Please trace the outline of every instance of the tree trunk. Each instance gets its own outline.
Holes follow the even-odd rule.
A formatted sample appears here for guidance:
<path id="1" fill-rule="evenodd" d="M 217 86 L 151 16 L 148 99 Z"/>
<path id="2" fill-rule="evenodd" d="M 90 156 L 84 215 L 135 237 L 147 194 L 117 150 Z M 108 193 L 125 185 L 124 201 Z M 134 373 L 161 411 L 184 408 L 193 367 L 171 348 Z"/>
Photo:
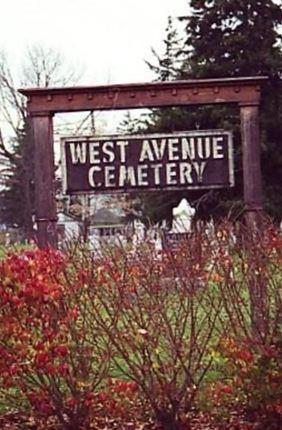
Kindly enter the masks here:
<path id="1" fill-rule="evenodd" d="M 156 414 L 157 421 L 158 421 L 164 430 L 179 430 L 183 429 L 183 427 L 179 421 L 176 415 L 176 413 L 172 412 L 171 413 L 163 411 L 158 411 Z"/>

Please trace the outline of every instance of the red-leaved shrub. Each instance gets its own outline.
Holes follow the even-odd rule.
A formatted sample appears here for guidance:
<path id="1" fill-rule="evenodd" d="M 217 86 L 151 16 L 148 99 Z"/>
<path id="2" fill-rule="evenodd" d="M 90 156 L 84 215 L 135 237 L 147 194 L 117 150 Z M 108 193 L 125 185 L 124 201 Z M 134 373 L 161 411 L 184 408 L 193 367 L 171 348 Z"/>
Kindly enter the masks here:
<path id="1" fill-rule="evenodd" d="M 9 255 L 6 259 L 0 262 L 0 387 L 0 400 L 5 407 L 32 408 L 36 415 L 43 417 L 56 416 L 64 429 L 79 429 L 82 424 L 86 425 L 91 409 L 95 407 L 93 393 L 107 373 L 109 363 L 110 347 L 104 343 L 104 339 L 97 329 L 90 334 L 86 322 L 81 317 L 77 300 L 83 289 L 83 284 L 74 285 L 67 282 L 68 272 L 72 270 L 66 257 L 59 253 L 51 250 L 34 250 Z"/>
<path id="2" fill-rule="evenodd" d="M 146 241 L 133 251 L 130 246 L 105 246 L 98 252 L 93 252 L 78 244 L 72 244 L 68 252 L 62 253 L 50 250 L 33 250 L 10 254 L 0 262 L 0 402 L 3 409 L 31 410 L 34 419 L 52 423 L 65 430 L 100 428 L 137 428 L 143 425 L 172 430 L 187 429 L 197 406 L 219 416 L 234 410 L 247 414 L 255 411 L 269 417 L 281 414 L 280 356 L 281 352 L 281 236 L 273 226 L 263 225 L 261 231 L 249 232 L 241 226 L 224 223 L 212 229 L 202 228 L 191 232 L 190 236 L 169 249 L 157 253 L 152 243 Z"/>

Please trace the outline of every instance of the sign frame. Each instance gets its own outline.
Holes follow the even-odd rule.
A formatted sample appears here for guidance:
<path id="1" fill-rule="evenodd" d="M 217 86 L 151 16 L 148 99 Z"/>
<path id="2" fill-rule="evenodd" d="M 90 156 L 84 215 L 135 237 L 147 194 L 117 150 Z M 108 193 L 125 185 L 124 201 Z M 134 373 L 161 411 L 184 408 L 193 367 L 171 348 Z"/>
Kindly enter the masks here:
<path id="1" fill-rule="evenodd" d="M 233 132 L 222 129 L 214 129 L 212 130 L 191 130 L 168 133 L 139 134 L 125 135 L 121 134 L 103 135 L 73 135 L 61 137 L 60 141 L 61 157 L 62 179 L 62 185 L 63 193 L 68 195 L 91 194 L 113 194 L 143 192 L 179 191 L 192 190 L 203 190 L 229 188 L 235 186 L 234 173 L 234 159 Z M 101 142 L 124 140 L 131 141 L 131 145 L 139 145 L 139 140 L 162 139 L 166 138 L 197 137 L 211 137 L 216 135 L 227 136 L 227 160 L 225 160 L 228 172 L 228 182 L 220 184 L 205 184 L 199 185 L 188 184 L 169 186 L 164 185 L 156 186 L 138 186 L 127 188 L 128 187 L 121 188 L 95 189 L 71 191 L 68 190 L 68 174 L 66 156 L 66 144 L 78 142 L 85 143 L 100 141 Z"/>
<path id="2" fill-rule="evenodd" d="M 244 212 L 247 225 L 252 229 L 257 226 L 263 212 L 263 200 L 260 154 L 259 109 L 261 95 L 261 87 L 268 80 L 268 76 L 249 76 L 247 77 L 229 77 L 205 79 L 196 79 L 177 81 L 103 85 L 97 86 L 42 88 L 31 88 L 19 89 L 20 93 L 27 97 L 27 111 L 33 130 L 35 146 L 35 197 L 37 232 L 37 240 L 39 248 L 53 247 L 58 248 L 57 231 L 57 213 L 55 193 L 55 170 L 53 144 L 54 140 L 53 131 L 53 118 L 55 114 L 65 112 L 126 109 L 157 108 L 178 106 L 215 105 L 231 104 L 239 107 L 242 147 L 244 207 Z"/>

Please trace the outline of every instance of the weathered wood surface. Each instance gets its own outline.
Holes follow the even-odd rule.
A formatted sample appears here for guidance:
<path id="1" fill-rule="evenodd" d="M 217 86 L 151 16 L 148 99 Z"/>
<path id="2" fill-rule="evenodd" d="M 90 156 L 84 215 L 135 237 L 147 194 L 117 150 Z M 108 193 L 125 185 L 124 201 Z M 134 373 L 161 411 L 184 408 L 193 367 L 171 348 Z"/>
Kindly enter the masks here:
<path id="1" fill-rule="evenodd" d="M 41 115 L 33 116 L 32 119 L 35 143 L 35 201 L 37 232 L 37 240 L 39 248 L 45 248 L 49 246 L 57 248 L 57 240 L 56 221 L 57 217 L 56 212 L 54 164 L 53 137 L 53 132 L 52 115 L 43 114 Z"/>
<path id="2" fill-rule="evenodd" d="M 258 105 L 242 105 L 240 109 L 241 117 L 241 132 L 242 138 L 243 160 L 244 191 L 245 215 L 247 224 L 252 227 L 253 223 L 258 222 L 260 216 L 263 208 L 262 183 L 260 159 L 260 148 L 259 125 L 259 110 Z"/>
<path id="3" fill-rule="evenodd" d="M 245 78 L 205 79 L 195 80 L 186 80 L 180 81 L 114 85 L 86 87 L 52 88 L 39 88 L 21 89 L 20 92 L 28 97 L 28 108 L 29 112 L 37 112 L 48 111 L 52 113 L 91 110 L 108 110 L 115 109 L 148 108 L 157 107 L 205 104 L 240 103 L 258 103 L 260 98 L 260 86 L 266 78 L 264 77 L 247 77 Z"/>

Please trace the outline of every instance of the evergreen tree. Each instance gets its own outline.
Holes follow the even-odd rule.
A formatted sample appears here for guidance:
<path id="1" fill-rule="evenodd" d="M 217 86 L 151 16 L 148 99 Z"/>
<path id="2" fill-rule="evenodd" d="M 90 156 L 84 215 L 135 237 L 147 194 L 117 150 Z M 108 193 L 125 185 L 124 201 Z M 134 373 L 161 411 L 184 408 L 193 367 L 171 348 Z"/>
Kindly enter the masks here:
<path id="1" fill-rule="evenodd" d="M 266 207 L 268 212 L 277 219 L 281 218 L 282 210 L 282 157 L 281 153 L 282 125 L 281 119 L 282 113 L 281 75 L 282 71 L 282 54 L 281 37 L 278 32 L 278 28 L 282 23 L 282 2 L 269 0 L 191 0 L 192 11 L 190 15 L 182 19 L 186 21 L 186 59 L 183 63 L 180 78 L 202 78 L 248 76 L 266 75 L 270 78 L 263 90 L 261 108 L 261 119 L 262 169 L 264 185 Z M 213 125 L 221 127 L 223 117 L 227 126 L 235 131 L 236 165 L 236 186 L 233 192 L 227 191 L 218 194 L 217 205 L 212 204 L 208 211 L 220 212 L 224 205 L 229 208 L 234 200 L 238 202 L 242 192 L 242 169 L 239 162 L 241 150 L 239 144 L 240 139 L 239 128 L 239 116 L 226 107 L 220 108 L 205 109 Z M 225 204 L 230 198 L 230 204 Z"/>
<path id="2" fill-rule="evenodd" d="M 180 72 L 183 63 L 182 52 L 183 41 L 176 29 L 174 21 L 169 16 L 165 32 L 164 49 L 161 55 L 152 48 L 153 60 L 145 62 L 154 73 L 156 77 L 155 81 L 171 81 L 176 79 Z M 139 118 L 133 118 L 129 112 L 119 128 L 121 132 L 126 133 L 145 134 L 159 132 L 169 132 L 183 129 L 183 112 L 186 109 L 172 108 L 165 108 L 161 109 L 152 109 L 151 113 L 142 114 Z M 170 220 L 172 213 L 172 208 L 179 199 L 179 193 L 171 192 L 139 192 L 128 195 L 128 200 L 132 200 L 130 204 L 133 209 L 135 214 L 137 213 L 141 214 L 142 221 L 147 224 L 155 223 L 165 218 Z"/>
<path id="3" fill-rule="evenodd" d="M 154 65 L 152 62 L 146 61 L 146 62 L 149 67 L 156 75 L 158 81 L 170 81 L 176 79 L 179 74 L 179 70 L 182 65 L 183 58 L 182 57 L 182 51 L 180 48 L 183 42 L 181 37 L 179 35 L 171 16 L 169 16 L 167 26 L 165 30 L 164 49 L 164 53 L 160 56 L 152 47 L 152 52 L 156 62 Z"/>
<path id="4" fill-rule="evenodd" d="M 190 4 L 192 9 L 191 14 L 182 18 L 186 23 L 186 57 L 183 69 L 182 77 L 192 76 L 196 78 L 234 76 L 246 76 L 267 75 L 271 77 L 278 76 L 281 72 L 281 37 L 277 34 L 277 29 L 282 20 L 281 0 L 277 2 L 270 0 L 191 0 Z"/>
<path id="5" fill-rule="evenodd" d="M 31 135 L 30 123 L 25 119 L 23 128 L 18 130 L 17 137 L 13 145 L 13 152 L 11 152 L 10 165 L 4 178 L 4 188 L 1 193 L 0 216 L 1 221 L 10 226 L 21 227 L 25 237 L 31 237 L 33 230 L 33 224 L 32 217 L 34 210 L 34 180 L 33 176 L 34 172 L 33 141 Z"/>
<path id="6" fill-rule="evenodd" d="M 181 19 L 185 26 L 186 39 L 184 45 L 177 45 L 182 54 L 174 58 L 181 58 L 181 66 L 176 75 L 169 75 L 169 71 L 174 69 L 167 60 L 167 52 L 152 69 L 156 74 L 158 80 L 174 78 L 181 79 L 232 77 L 264 75 L 269 76 L 269 81 L 263 91 L 261 109 L 262 168 L 267 212 L 281 220 L 282 208 L 282 156 L 281 151 L 282 129 L 282 101 L 281 86 L 282 58 L 281 37 L 278 31 L 279 24 L 282 24 L 282 2 L 269 0 L 191 0 L 189 14 Z M 212 216 L 217 217 L 224 216 L 231 212 L 238 217 L 243 211 L 242 170 L 240 136 L 240 121 L 238 107 L 222 106 L 163 109 L 153 110 L 147 128 L 148 132 L 154 132 L 196 129 L 222 128 L 232 130 L 234 134 L 235 164 L 235 188 L 218 191 L 201 192 L 169 193 L 163 196 L 164 211 L 168 208 L 177 202 L 184 194 L 190 202 L 198 202 L 197 216 L 203 218 Z M 162 206 L 162 201 L 146 196 L 144 207 L 148 207 L 148 198 L 151 205 L 150 214 L 154 213 L 154 208 Z M 168 35 L 166 35 L 165 46 L 169 43 Z M 164 74 L 165 64 L 169 66 Z"/>

